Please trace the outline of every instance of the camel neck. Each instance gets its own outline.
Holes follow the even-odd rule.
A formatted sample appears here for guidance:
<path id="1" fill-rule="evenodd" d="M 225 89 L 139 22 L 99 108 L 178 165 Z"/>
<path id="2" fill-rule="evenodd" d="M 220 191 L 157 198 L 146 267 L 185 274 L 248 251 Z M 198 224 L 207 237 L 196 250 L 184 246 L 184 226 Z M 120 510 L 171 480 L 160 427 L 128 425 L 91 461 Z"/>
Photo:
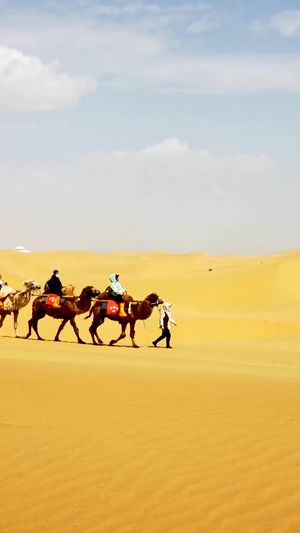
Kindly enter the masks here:
<path id="1" fill-rule="evenodd" d="M 77 314 L 83 313 L 89 310 L 91 303 L 90 299 L 89 299 L 85 294 L 80 296 L 76 303 L 79 313 Z"/>
<path id="2" fill-rule="evenodd" d="M 139 315 L 142 319 L 146 319 L 151 316 L 153 310 L 153 306 L 146 300 L 143 301 L 139 303 L 137 310 L 137 315 Z"/>

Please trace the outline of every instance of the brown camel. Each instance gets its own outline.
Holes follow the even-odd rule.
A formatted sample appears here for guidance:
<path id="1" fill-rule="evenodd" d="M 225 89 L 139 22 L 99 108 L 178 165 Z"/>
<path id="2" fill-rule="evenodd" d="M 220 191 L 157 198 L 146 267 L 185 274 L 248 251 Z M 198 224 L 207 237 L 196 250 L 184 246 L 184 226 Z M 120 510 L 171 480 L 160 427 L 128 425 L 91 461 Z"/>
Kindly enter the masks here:
<path id="1" fill-rule="evenodd" d="M 54 340 L 58 342 L 60 333 L 67 323 L 69 321 L 70 321 L 78 341 L 78 343 L 85 344 L 83 340 L 80 337 L 78 328 L 75 322 L 75 316 L 88 312 L 90 308 L 92 299 L 98 297 L 100 293 L 99 290 L 91 286 L 87 286 L 82 291 L 80 297 L 67 297 L 60 307 L 54 307 L 45 303 L 44 304 L 45 296 L 40 296 L 33 301 L 32 312 L 32 318 L 28 321 L 29 330 L 26 339 L 30 337 L 32 328 L 33 328 L 37 335 L 38 340 L 43 340 L 38 331 L 38 321 L 46 315 L 56 319 L 62 319 L 62 323 L 59 327 Z"/>
<path id="2" fill-rule="evenodd" d="M 120 322 L 122 328 L 120 336 L 115 340 L 111 340 L 109 344 L 113 345 L 122 339 L 126 337 L 126 328 L 129 323 L 130 325 L 130 335 L 133 347 L 138 349 L 138 345 L 135 342 L 135 324 L 137 320 L 144 320 L 150 317 L 155 306 L 157 306 L 163 302 L 156 293 L 151 293 L 142 301 L 133 301 L 132 297 L 126 294 L 126 301 L 131 302 L 131 313 L 124 317 L 107 316 L 106 310 L 103 306 L 104 298 L 102 297 L 108 294 L 106 292 L 101 294 L 91 309 L 89 315 L 85 318 L 89 318 L 93 313 L 93 322 L 89 329 L 92 339 L 94 345 L 100 345 L 104 343 L 99 337 L 97 333 L 97 329 L 104 321 L 107 318 Z M 94 339 L 96 338 L 98 342 Z"/>
<path id="3" fill-rule="evenodd" d="M 2 304 L 0 308 L 0 329 L 7 315 L 13 313 L 14 321 L 14 325 L 15 337 L 19 337 L 17 330 L 18 326 L 18 317 L 20 309 L 26 306 L 29 302 L 32 294 L 41 289 L 41 285 L 33 280 L 27 280 L 23 282 L 20 291 L 15 291 L 7 286 L 7 294 L 2 300 Z"/>

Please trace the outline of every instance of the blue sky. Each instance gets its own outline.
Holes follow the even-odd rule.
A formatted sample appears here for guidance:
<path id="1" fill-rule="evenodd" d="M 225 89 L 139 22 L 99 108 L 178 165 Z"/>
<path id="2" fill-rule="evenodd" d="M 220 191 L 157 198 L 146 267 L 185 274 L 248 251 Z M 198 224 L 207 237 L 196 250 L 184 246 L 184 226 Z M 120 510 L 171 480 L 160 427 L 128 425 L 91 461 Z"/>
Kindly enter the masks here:
<path id="1" fill-rule="evenodd" d="M 5 229 L 1 239 L 3 249 L 22 245 L 32 250 L 84 250 L 98 252 L 125 250 L 253 254 L 265 254 L 299 248 L 298 229 L 299 225 L 300 73 L 300 7 L 296 1 L 249 2 L 235 1 L 189 2 L 69 0 L 63 1 L 0 1 L 0 164 L 2 211 Z"/>

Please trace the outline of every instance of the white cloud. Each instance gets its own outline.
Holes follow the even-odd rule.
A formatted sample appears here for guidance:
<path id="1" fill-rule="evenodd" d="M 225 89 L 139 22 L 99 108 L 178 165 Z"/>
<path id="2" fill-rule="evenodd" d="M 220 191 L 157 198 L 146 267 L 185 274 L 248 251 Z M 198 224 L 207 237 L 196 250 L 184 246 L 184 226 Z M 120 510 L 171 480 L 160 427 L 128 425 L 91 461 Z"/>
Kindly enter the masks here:
<path id="1" fill-rule="evenodd" d="M 206 150 L 193 148 L 177 139 L 166 139 L 162 142 L 139 151 L 130 151 L 117 154 L 99 151 L 80 157 L 64 159 L 63 164 L 44 163 L 39 166 L 35 163 L 22 166 L 17 162 L 9 166 L 0 161 L 0 174 L 6 176 L 6 186 L 2 192 L 2 216 L 6 221 L 6 230 L 2 237 L 2 246 L 9 248 L 12 241 L 25 239 L 30 250 L 47 249 L 81 249 L 93 251 L 112 251 L 118 249 L 162 249 L 179 252 L 193 250 L 200 250 L 212 253 L 251 251 L 264 246 L 268 251 L 270 231 L 276 235 L 277 225 L 285 239 L 283 227 L 296 241 L 298 224 L 294 221 L 299 195 L 299 181 L 296 172 L 263 155 L 253 155 L 245 153 L 218 156 Z M 274 250 L 285 249 L 286 244 L 284 240 L 272 244 Z M 48 191 L 46 201 L 37 201 L 37 190 L 42 196 L 44 190 Z M 18 203 L 17 217 L 14 208 L 19 197 L 23 200 Z M 247 234 L 247 243 L 244 242 L 244 230 Z M 286 178 L 282 183 L 283 172 Z M 73 221 L 66 225 L 65 220 Z"/>
<path id="2" fill-rule="evenodd" d="M 167 139 L 161 143 L 144 149 L 142 152 L 144 154 L 153 156 L 154 155 L 172 155 L 181 154 L 189 149 L 187 143 L 180 143 L 178 139 Z"/>
<path id="3" fill-rule="evenodd" d="M 160 91 L 197 92 L 201 94 L 243 94 L 268 90 L 278 90 L 294 93 L 300 92 L 300 55 L 258 54 L 211 54 L 197 53 L 189 54 L 180 50 L 173 42 L 165 37 L 149 35 L 128 27 L 99 25 L 90 21 L 71 20 L 67 22 L 58 24 L 55 28 L 55 39 L 53 39 L 54 20 L 45 27 L 41 21 L 32 28 L 20 29 L 14 33 L 3 27 L 0 40 L 8 41 L 11 45 L 23 47 L 28 55 L 19 52 L 19 63 L 25 84 L 25 95 L 19 100 L 23 102 L 30 84 L 29 93 L 34 95 L 33 102 L 27 102 L 26 107 L 38 102 L 39 108 L 60 108 L 73 105 L 85 94 L 94 88 L 95 84 L 91 77 L 98 77 L 98 85 L 123 90 L 127 88 L 149 88 Z M 43 63 L 33 55 L 38 48 L 44 62 L 57 57 L 74 75 L 60 74 L 55 63 Z M 9 61 L 9 49 L 2 48 L 5 52 L 5 62 Z M 85 72 L 87 77 L 75 76 L 77 72 Z M 7 94 L 5 98 L 9 101 L 14 97 Z"/>
<path id="4" fill-rule="evenodd" d="M 275 14 L 268 18 L 254 20 L 251 24 L 251 29 L 255 32 L 263 32 L 272 30 L 275 31 L 284 37 L 291 37 L 297 34 L 300 28 L 300 10 L 287 10 L 276 14 Z"/>
<path id="5" fill-rule="evenodd" d="M 166 56 L 161 58 L 157 62 L 147 63 L 141 66 L 138 73 L 140 83 L 144 83 L 163 90 L 200 93 L 205 94 L 245 94 L 253 92 L 269 90 L 279 90 L 294 93 L 300 93 L 300 55 L 273 55 L 241 54 L 239 55 L 218 55 L 202 56 L 197 58 Z"/>
<path id="6" fill-rule="evenodd" d="M 60 201 L 57 197 L 55 184 L 59 185 L 61 202 L 65 202 L 65 192 L 71 205 L 80 207 L 83 196 L 87 195 L 95 206 L 111 193 L 114 198 L 115 208 L 122 208 L 124 200 L 146 195 L 147 196 L 160 197 L 161 190 L 173 190 L 172 195 L 179 201 L 183 200 L 182 193 L 188 193 L 193 188 L 195 194 L 191 201 L 198 201 L 200 193 L 214 194 L 215 188 L 234 195 L 243 196 L 244 187 L 271 176 L 276 169 L 275 161 L 264 155 L 253 155 L 238 152 L 232 155 L 217 156 L 207 150 L 190 148 L 188 144 L 173 137 L 138 151 L 110 152 L 97 151 L 80 157 L 69 158 L 59 168 L 55 165 L 25 168 L 21 172 L 13 166 L 2 168 L 2 174 L 11 175 L 10 186 L 17 182 L 17 176 L 22 175 L 29 188 L 37 186 L 43 190 L 46 184 L 53 184 L 48 191 L 49 206 L 51 204 L 51 189 L 57 208 Z M 23 188 L 21 182 L 17 187 Z"/>
<path id="7" fill-rule="evenodd" d="M 109 76 L 110 72 L 119 71 L 139 62 L 150 61 L 164 53 L 168 48 L 168 42 L 162 38 L 157 38 L 122 25 L 107 25 L 91 20 L 80 20 L 72 18 L 67 21 L 56 20 L 50 17 L 45 20 L 41 17 L 35 17 L 28 21 L 27 25 L 20 21 L 14 32 L 10 26 L 10 22 L 0 21 L 0 44 L 22 50 L 28 55 L 33 56 L 38 54 L 44 62 L 50 62 L 58 58 L 60 63 L 67 66 L 74 72 L 87 72 L 92 75 L 105 74 Z M 55 39 L 52 38 L 55 32 Z"/>
<path id="8" fill-rule="evenodd" d="M 129 20 L 130 26 L 154 32 L 158 32 L 164 29 L 169 32 L 174 33 L 180 29 L 182 32 L 193 33 L 203 33 L 215 28 L 219 25 L 219 17 L 210 5 L 205 3 L 191 4 L 187 3 L 176 6 L 166 6 L 155 4 L 133 3 L 135 4 L 127 4 L 118 8 L 103 6 L 97 7 L 97 13 L 104 15 L 108 15 L 117 18 L 121 17 L 126 20 L 126 16 L 135 16 L 135 21 Z"/>
<path id="9" fill-rule="evenodd" d="M 164 10 L 158 5 L 150 4 L 144 4 L 140 2 L 130 3 L 118 7 L 114 7 L 107 5 L 100 5 L 96 7 L 97 14 L 102 15 L 113 17 L 123 16 L 127 14 L 133 15 L 132 14 L 138 15 L 137 14 L 145 13 L 154 14 L 160 13 Z"/>
<path id="10" fill-rule="evenodd" d="M 192 34 L 203 33 L 215 28 L 219 27 L 219 22 L 216 18 L 212 13 L 203 14 L 203 16 L 201 17 L 196 17 L 194 21 L 188 26 L 187 31 L 188 33 Z"/>
<path id="11" fill-rule="evenodd" d="M 121 90 L 143 88 L 159 91 L 188 92 L 203 94 L 246 94 L 260 91 L 275 90 L 291 93 L 300 93 L 300 54 L 207 54 L 196 48 L 189 52 L 183 46 L 183 29 L 193 40 L 193 35 L 217 25 L 218 20 L 212 9 L 204 4 L 167 7 L 138 3 L 118 4 L 117 7 L 101 6 L 104 18 L 95 16 L 96 6 L 92 3 L 93 9 L 80 21 L 76 11 L 67 18 L 54 14 L 45 16 L 30 12 L 19 14 L 15 13 L 0 20 L 0 44 L 4 53 L 0 63 L 0 97 L 6 109 L 60 109 L 76 105 L 80 98 L 95 88 L 94 78 L 98 79 L 98 86 Z M 286 32 L 291 30 L 292 19 L 298 24 L 296 15 L 300 12 L 286 12 Z M 162 31 L 151 34 L 147 30 L 147 25 L 155 23 Z M 53 58 L 57 58 L 65 71 L 72 74 L 62 73 Z M 132 20 L 119 18 L 124 12 L 132 14 Z M 17 53 L 16 59 L 10 56 Z"/>
<path id="12" fill-rule="evenodd" d="M 73 107 L 86 94 L 95 89 L 96 85 L 92 78 L 84 77 L 72 77 L 66 74 L 59 72 L 59 67 L 57 63 L 47 64 L 43 64 L 39 58 L 25 55 L 18 50 L 12 48 L 0 47 L 0 111 L 22 111 L 55 110 Z"/>
<path id="13" fill-rule="evenodd" d="M 134 2 L 136 3 L 128 3 L 118 7 L 99 5 L 95 5 L 95 12 L 99 15 L 103 15 L 116 18 L 134 14 L 137 17 L 142 16 L 146 14 L 150 17 L 155 17 L 162 14 L 169 17 L 170 23 L 173 21 L 186 21 L 187 19 L 191 19 L 200 14 L 213 13 L 213 8 L 206 3 L 202 2 L 193 4 L 191 3 L 183 3 L 176 6 L 167 6 L 162 4 L 154 3 Z"/>

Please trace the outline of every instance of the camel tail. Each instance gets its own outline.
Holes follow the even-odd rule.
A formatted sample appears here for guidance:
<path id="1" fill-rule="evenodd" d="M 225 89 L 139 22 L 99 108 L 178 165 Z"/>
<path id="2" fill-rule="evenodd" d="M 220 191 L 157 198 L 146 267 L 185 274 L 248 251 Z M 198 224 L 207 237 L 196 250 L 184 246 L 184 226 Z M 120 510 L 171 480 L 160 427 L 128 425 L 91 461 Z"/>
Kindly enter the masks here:
<path id="1" fill-rule="evenodd" d="M 84 319 L 86 319 L 90 318 L 92 314 L 92 310 L 91 309 L 88 315 L 89 316 L 84 317 Z"/>

